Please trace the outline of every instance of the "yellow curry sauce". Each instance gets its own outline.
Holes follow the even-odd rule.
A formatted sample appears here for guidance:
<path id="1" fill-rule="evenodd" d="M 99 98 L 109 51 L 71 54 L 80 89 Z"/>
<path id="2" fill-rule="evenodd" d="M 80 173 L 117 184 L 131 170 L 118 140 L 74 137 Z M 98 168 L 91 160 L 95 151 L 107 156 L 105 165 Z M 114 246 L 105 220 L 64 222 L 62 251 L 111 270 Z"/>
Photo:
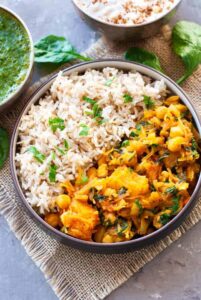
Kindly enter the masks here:
<path id="1" fill-rule="evenodd" d="M 178 96 L 172 96 L 164 101 L 163 106 L 148 107 L 144 112 L 142 117 L 131 131 L 129 139 L 123 141 L 116 147 L 102 154 L 96 163 L 86 173 L 81 169 L 75 182 L 66 182 L 62 184 L 65 192 L 55 199 L 56 212 L 48 213 L 44 218 L 47 223 L 74 237 L 85 240 L 106 243 L 120 242 L 146 235 L 160 228 L 170 221 L 185 205 L 189 200 L 196 183 L 198 174 L 200 172 L 198 140 L 199 136 L 193 124 L 191 115 L 186 106 L 180 103 Z"/>

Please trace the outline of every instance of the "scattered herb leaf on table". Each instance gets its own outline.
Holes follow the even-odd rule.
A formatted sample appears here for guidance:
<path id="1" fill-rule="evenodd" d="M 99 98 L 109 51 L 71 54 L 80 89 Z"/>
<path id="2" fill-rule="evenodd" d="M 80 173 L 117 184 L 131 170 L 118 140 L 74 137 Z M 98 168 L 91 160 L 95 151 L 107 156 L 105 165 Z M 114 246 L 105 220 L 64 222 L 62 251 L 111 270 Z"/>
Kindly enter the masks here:
<path id="1" fill-rule="evenodd" d="M 158 59 L 157 55 L 142 48 L 131 47 L 133 48 L 129 48 L 125 54 L 125 59 L 143 64 L 153 68 L 161 72 L 163 72 L 162 68 L 160 64 L 159 57 Z"/>
<path id="2" fill-rule="evenodd" d="M 180 56 L 184 63 L 186 71 L 184 75 L 177 81 L 179 84 L 183 82 L 185 80 L 196 70 L 198 66 L 201 62 L 201 26 L 195 23 L 184 21 L 180 21 L 174 26 L 172 36 L 172 41 L 173 51 L 179 56 Z"/>
<path id="3" fill-rule="evenodd" d="M 83 56 L 77 52 L 77 50 L 72 46 L 68 40 L 63 37 L 61 37 L 53 35 L 48 35 L 42 39 L 34 45 L 35 55 L 35 62 L 40 63 L 65 63 L 75 59 L 78 59 L 84 61 L 89 61 L 92 60 L 88 57 Z"/>
<path id="4" fill-rule="evenodd" d="M 3 167 L 4 163 L 6 160 L 8 156 L 9 150 L 9 138 L 7 133 L 5 129 L 1 128 L 0 129 L 0 170 Z"/>

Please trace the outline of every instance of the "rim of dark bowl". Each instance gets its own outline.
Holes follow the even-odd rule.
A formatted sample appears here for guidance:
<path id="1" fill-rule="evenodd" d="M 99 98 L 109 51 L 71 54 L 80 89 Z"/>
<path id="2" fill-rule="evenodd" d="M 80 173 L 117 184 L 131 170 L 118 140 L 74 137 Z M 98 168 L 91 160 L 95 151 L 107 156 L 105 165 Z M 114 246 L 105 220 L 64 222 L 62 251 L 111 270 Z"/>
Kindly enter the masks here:
<path id="1" fill-rule="evenodd" d="M 118 28 L 135 28 L 142 27 L 146 25 L 149 25 L 160 20 L 166 16 L 167 15 L 171 13 L 183 0 L 176 0 L 175 4 L 173 6 L 170 10 L 165 12 L 161 15 L 155 19 L 150 21 L 145 22 L 140 24 L 133 24 L 129 25 L 121 24 L 116 24 L 107 22 L 95 17 L 92 15 L 86 12 L 86 10 L 82 9 L 76 2 L 76 0 L 72 0 L 73 3 L 77 8 L 78 9 L 87 16 L 95 21 L 99 22 L 105 25 L 107 25 Z"/>
<path id="2" fill-rule="evenodd" d="M 10 169 L 14 185 L 23 203 L 30 214 L 38 225 L 42 225 L 43 229 L 47 229 L 48 233 L 52 233 L 54 237 L 60 240 L 64 243 L 75 248 L 98 253 L 119 253 L 133 251 L 149 245 L 165 237 L 181 225 L 181 224 L 190 212 L 198 200 L 197 197 L 200 191 L 201 185 L 201 173 L 200 173 L 194 190 L 189 201 L 179 213 L 165 225 L 159 229 L 145 236 L 135 239 L 127 241 L 114 243 L 99 243 L 91 241 L 85 241 L 63 233 L 46 223 L 35 211 L 28 203 L 22 188 L 21 188 L 19 180 L 17 175 L 15 161 L 16 145 L 18 134 L 18 127 L 21 121 L 22 116 L 23 116 L 30 104 L 32 99 L 37 95 L 39 91 L 49 84 L 57 77 L 58 73 L 56 73 L 45 82 L 29 97 L 24 106 L 22 111 L 17 120 L 14 129 L 11 140 L 10 153 Z M 201 121 L 190 99 L 180 86 L 177 85 L 171 78 L 152 68 L 138 63 L 131 62 L 121 59 L 104 59 L 98 60 L 76 64 L 70 67 L 63 69 L 62 72 L 71 72 L 76 71 L 77 68 L 83 67 L 83 70 L 77 72 L 81 74 L 88 69 L 102 69 L 105 67 L 113 67 L 122 70 L 132 71 L 135 70 L 140 73 L 153 79 L 158 81 L 158 77 L 165 80 L 167 86 L 172 85 L 177 90 L 182 102 L 186 104 L 190 111 L 199 133 L 201 137 Z M 151 73 L 157 75 L 155 79 L 152 75 L 146 74 L 146 70 Z M 124 64 L 125 68 L 118 66 L 118 64 Z M 37 102 L 40 99 L 36 99 L 32 104 Z M 97 63 L 99 66 L 92 66 Z M 50 88 L 48 87 L 43 94 Z M 114 66 L 109 66 L 111 64 Z"/>

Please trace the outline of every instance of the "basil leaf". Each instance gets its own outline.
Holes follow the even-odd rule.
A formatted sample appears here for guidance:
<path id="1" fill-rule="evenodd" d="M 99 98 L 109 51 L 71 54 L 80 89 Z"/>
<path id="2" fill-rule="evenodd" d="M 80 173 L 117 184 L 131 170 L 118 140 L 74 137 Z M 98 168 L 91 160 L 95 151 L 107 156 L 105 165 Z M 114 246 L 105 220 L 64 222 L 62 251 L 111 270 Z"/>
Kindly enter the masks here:
<path id="1" fill-rule="evenodd" d="M 128 60 L 140 63 L 153 68 L 161 72 L 163 72 L 162 68 L 160 64 L 159 57 L 158 59 L 157 55 L 142 48 L 141 48 L 131 47 L 133 48 L 129 48 L 125 54 L 125 59 Z"/>
<path id="2" fill-rule="evenodd" d="M 57 129 L 60 129 L 61 131 L 65 129 L 64 120 L 58 117 L 54 118 L 50 118 L 49 120 L 49 124 L 53 132 L 55 133 Z"/>
<path id="3" fill-rule="evenodd" d="M 49 178 L 50 182 L 56 182 L 56 176 L 57 166 L 53 164 L 51 164 L 50 167 L 49 174 Z"/>
<path id="4" fill-rule="evenodd" d="M 177 79 L 177 83 L 181 84 L 183 82 L 196 70 L 198 66 L 201 62 L 201 26 L 197 24 L 191 22 L 185 21 L 180 21 L 174 26 L 172 36 L 172 43 L 173 51 L 179 56 L 180 56 L 185 66 L 185 72 L 183 76 L 178 80 Z"/>
<path id="5" fill-rule="evenodd" d="M 79 136 L 87 136 L 89 133 L 89 127 L 85 124 L 80 124 L 80 127 L 82 127 L 82 129 L 79 134 Z"/>
<path id="6" fill-rule="evenodd" d="M 67 39 L 63 37 L 52 35 L 48 35 L 42 39 L 34 45 L 35 55 L 35 62 L 40 63 L 64 63 L 76 59 L 87 61 L 91 60 L 90 58 L 80 55 Z"/>
<path id="7" fill-rule="evenodd" d="M 43 163 L 43 162 L 45 159 L 45 155 L 43 154 L 39 151 L 38 150 L 35 146 L 30 146 L 32 147 L 29 147 L 27 151 L 33 154 L 33 156 L 38 162 Z"/>
<path id="8" fill-rule="evenodd" d="M 147 109 L 153 108 L 155 104 L 155 103 L 151 98 L 151 97 L 144 95 L 144 99 L 143 100 L 145 105 Z"/>
<path id="9" fill-rule="evenodd" d="M 6 160 L 8 156 L 9 150 L 9 138 L 6 130 L 2 128 L 0 128 L 0 170 L 3 167 L 4 163 Z"/>

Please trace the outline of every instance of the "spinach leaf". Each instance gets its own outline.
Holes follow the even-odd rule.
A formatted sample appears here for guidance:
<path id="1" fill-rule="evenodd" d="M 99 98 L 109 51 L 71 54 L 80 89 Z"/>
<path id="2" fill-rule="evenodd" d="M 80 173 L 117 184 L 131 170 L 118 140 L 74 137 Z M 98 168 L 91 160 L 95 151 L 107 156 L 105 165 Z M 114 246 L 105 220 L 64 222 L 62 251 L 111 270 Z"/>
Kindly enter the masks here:
<path id="1" fill-rule="evenodd" d="M 57 129 L 60 129 L 61 131 L 65 129 L 64 120 L 58 117 L 54 118 L 50 118 L 49 120 L 49 124 L 53 132 L 55 133 Z"/>
<path id="2" fill-rule="evenodd" d="M 66 38 L 53 35 L 48 35 L 42 39 L 34 45 L 35 53 L 35 62 L 40 63 L 64 63 L 76 59 L 87 61 L 91 60 L 90 58 L 80 55 L 76 50 L 70 43 Z"/>
<path id="3" fill-rule="evenodd" d="M 30 146 L 27 151 L 33 154 L 33 156 L 38 162 L 43 163 L 43 162 L 45 159 L 45 155 L 43 154 L 39 151 L 38 150 L 35 146 Z"/>
<path id="4" fill-rule="evenodd" d="M 53 164 L 50 165 L 49 174 L 49 178 L 50 182 L 55 182 L 56 180 L 56 176 L 57 166 Z"/>
<path id="5" fill-rule="evenodd" d="M 129 48 L 125 54 L 125 59 L 143 64 L 153 68 L 161 72 L 163 72 L 162 68 L 160 64 L 159 57 L 158 59 L 157 55 L 142 48 L 131 47 L 133 48 Z"/>
<path id="6" fill-rule="evenodd" d="M 177 82 L 180 84 L 186 80 L 197 68 L 198 66 L 201 62 L 201 26 L 197 24 L 191 22 L 185 21 L 180 21 L 174 26 L 172 36 L 172 43 L 173 51 L 179 56 L 180 56 L 185 66 L 185 70 L 186 70 L 184 74 Z"/>
<path id="7" fill-rule="evenodd" d="M 6 160 L 8 156 L 9 150 L 9 138 L 6 130 L 2 128 L 0 128 L 0 170 L 3 167 L 4 163 Z"/>

